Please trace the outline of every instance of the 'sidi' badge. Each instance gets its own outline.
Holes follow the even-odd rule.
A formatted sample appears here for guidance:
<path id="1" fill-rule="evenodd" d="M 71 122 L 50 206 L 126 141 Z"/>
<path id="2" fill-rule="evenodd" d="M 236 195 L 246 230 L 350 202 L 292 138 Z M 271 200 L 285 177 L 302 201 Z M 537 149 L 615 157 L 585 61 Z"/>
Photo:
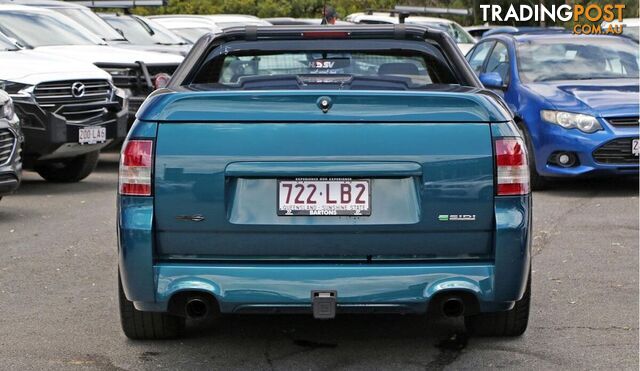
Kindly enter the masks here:
<path id="1" fill-rule="evenodd" d="M 474 214 L 468 215 L 470 214 L 460 215 L 462 214 L 443 215 L 445 214 L 441 215 L 438 215 L 438 220 L 441 221 L 475 221 L 476 219 L 476 215 Z"/>

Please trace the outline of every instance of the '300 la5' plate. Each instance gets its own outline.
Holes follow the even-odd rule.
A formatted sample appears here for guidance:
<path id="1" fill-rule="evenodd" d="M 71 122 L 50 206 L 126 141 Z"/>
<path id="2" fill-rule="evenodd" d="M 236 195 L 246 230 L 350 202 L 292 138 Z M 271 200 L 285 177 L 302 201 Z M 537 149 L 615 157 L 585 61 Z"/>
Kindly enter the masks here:
<path id="1" fill-rule="evenodd" d="M 333 216 L 338 215 L 367 216 L 371 215 L 370 179 L 334 178 L 298 178 L 294 179 L 278 179 L 277 195 L 278 205 L 277 216 Z"/>

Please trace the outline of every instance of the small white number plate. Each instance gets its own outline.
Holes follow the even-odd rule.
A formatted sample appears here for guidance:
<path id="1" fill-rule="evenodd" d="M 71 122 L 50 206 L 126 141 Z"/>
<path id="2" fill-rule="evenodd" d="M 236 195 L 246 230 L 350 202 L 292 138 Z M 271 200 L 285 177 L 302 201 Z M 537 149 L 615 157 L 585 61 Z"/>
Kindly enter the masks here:
<path id="1" fill-rule="evenodd" d="M 639 139 L 633 139 L 632 142 L 632 154 L 636 156 L 640 156 L 640 146 Z"/>
<path id="2" fill-rule="evenodd" d="M 90 127 L 79 128 L 79 137 L 78 142 L 81 144 L 91 144 L 102 143 L 106 141 L 106 128 L 97 126 L 88 126 Z"/>
<path id="3" fill-rule="evenodd" d="M 365 216 L 371 215 L 370 179 L 336 178 L 297 178 L 286 180 L 278 180 L 278 189 L 277 194 L 278 206 L 277 215 L 282 216 L 334 216 L 338 215 Z"/>

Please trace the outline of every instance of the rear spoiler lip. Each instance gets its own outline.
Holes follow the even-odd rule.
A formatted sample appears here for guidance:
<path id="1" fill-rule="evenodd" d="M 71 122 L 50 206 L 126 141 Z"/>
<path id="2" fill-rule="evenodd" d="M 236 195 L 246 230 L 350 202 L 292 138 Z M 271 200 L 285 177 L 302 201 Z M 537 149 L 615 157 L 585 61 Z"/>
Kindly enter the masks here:
<path id="1" fill-rule="evenodd" d="M 169 89 L 161 89 L 149 96 L 136 114 L 137 120 L 160 122 L 222 122 L 226 123 L 239 122 L 301 122 L 394 123 L 495 123 L 512 121 L 512 116 L 499 102 L 490 95 L 481 94 L 478 89 L 470 89 L 469 93 L 434 92 L 424 91 L 372 91 L 358 90 L 350 91 L 328 90 L 224 91 L 173 91 Z M 333 109 L 325 114 L 314 103 L 321 96 L 329 96 L 335 100 L 334 107 L 339 107 L 344 103 L 352 103 L 351 97 L 360 98 L 364 96 L 373 98 L 382 97 L 404 101 L 407 98 L 421 97 L 434 99 L 441 98 L 443 102 L 442 106 L 435 104 L 430 108 L 425 105 L 424 111 L 409 109 L 403 112 L 402 108 L 391 113 L 383 109 L 376 111 L 353 113 L 347 111 Z M 267 109 L 278 104 L 286 104 L 288 111 Z M 242 112 L 233 109 L 234 97 L 242 104 Z M 208 101 L 210 110 L 202 111 L 202 101 Z M 252 103 L 257 109 L 251 109 Z M 191 106 L 188 101 L 194 101 Z"/>

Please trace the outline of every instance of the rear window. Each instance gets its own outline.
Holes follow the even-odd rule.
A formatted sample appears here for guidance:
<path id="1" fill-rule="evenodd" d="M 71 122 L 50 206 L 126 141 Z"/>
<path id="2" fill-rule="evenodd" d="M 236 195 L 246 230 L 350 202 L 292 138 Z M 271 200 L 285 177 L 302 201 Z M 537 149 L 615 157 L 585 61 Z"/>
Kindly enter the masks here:
<path id="1" fill-rule="evenodd" d="M 335 84 L 331 88 L 362 90 L 371 89 L 407 89 L 424 88 L 433 85 L 459 85 L 459 79 L 447 60 L 437 47 L 426 43 L 404 42 L 389 40 L 380 41 L 338 40 L 305 40 L 292 48 L 283 50 L 278 47 L 284 44 L 290 47 L 295 43 L 289 41 L 277 42 L 233 42 L 211 50 L 190 81 L 182 84 L 204 89 L 308 89 Z M 297 49 L 303 42 L 306 47 Z"/>
<path id="2" fill-rule="evenodd" d="M 278 53 L 262 55 L 244 56 L 225 56 L 221 72 L 217 82 L 225 84 L 236 83 L 243 77 L 262 75 L 276 76 L 281 75 L 340 75 L 363 76 L 394 75 L 407 77 L 417 84 L 428 84 L 433 83 L 426 60 L 422 57 L 414 55 L 391 55 L 379 53 L 373 53 L 355 52 L 351 53 L 341 52 L 297 52 L 293 53 Z"/>

